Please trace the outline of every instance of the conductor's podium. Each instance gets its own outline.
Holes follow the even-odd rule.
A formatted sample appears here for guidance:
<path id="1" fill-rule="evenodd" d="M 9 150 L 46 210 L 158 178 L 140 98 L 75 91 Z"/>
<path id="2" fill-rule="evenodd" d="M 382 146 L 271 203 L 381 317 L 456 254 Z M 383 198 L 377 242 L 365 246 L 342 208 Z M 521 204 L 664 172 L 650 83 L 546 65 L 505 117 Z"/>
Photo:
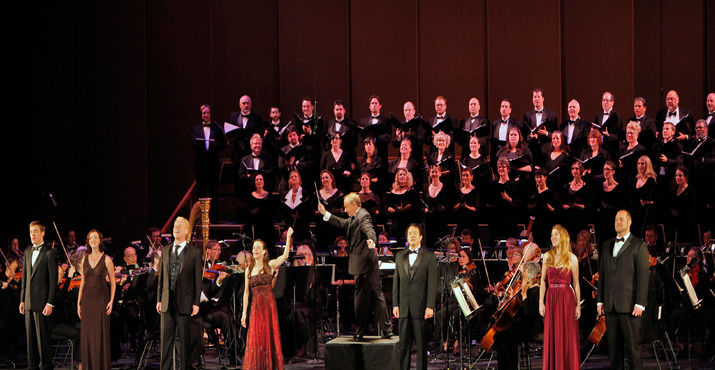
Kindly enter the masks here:
<path id="1" fill-rule="evenodd" d="M 398 336 L 394 336 L 389 339 L 382 339 L 378 336 L 367 336 L 360 342 L 354 341 L 351 336 L 341 336 L 326 343 L 325 348 L 326 370 L 348 370 L 399 369 L 399 348 L 398 344 L 399 340 Z"/>

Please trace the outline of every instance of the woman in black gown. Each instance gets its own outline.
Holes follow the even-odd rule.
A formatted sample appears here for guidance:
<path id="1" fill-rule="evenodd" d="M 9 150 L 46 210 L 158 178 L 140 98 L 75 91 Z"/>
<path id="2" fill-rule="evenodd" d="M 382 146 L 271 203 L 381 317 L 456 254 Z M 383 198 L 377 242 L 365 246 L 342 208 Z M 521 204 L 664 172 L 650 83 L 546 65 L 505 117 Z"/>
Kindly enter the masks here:
<path id="1" fill-rule="evenodd" d="M 545 246 L 549 240 L 550 230 L 555 220 L 556 202 L 554 191 L 548 187 L 547 183 L 548 175 L 545 169 L 541 168 L 536 170 L 534 175 L 536 186 L 535 192 L 529 197 L 526 207 L 528 216 L 534 216 L 534 223 L 532 227 L 532 233 L 537 244 Z"/>
<path id="2" fill-rule="evenodd" d="M 601 185 L 596 188 L 596 202 L 595 207 L 598 223 L 595 230 L 601 241 L 607 240 L 615 236 L 613 224 L 617 211 L 623 208 L 627 201 L 624 186 L 616 181 L 615 173 L 617 168 L 616 164 L 612 161 L 608 160 L 604 164 L 602 172 L 604 180 Z"/>
<path id="3" fill-rule="evenodd" d="M 390 163 L 387 178 L 393 178 L 399 168 L 406 168 L 412 174 L 415 188 L 421 188 L 422 183 L 421 178 L 423 167 L 422 159 L 414 157 L 412 154 L 412 141 L 409 139 L 403 139 L 400 143 L 399 151 L 400 153 L 398 157 Z"/>
<path id="4" fill-rule="evenodd" d="M 344 215 L 343 208 L 343 193 L 335 187 L 336 183 L 334 178 L 331 172 L 327 170 L 323 170 L 320 174 L 321 187 L 317 195 L 317 201 L 323 204 L 328 212 L 341 217 Z M 330 246 L 337 237 L 343 234 L 342 230 L 326 222 L 317 222 L 316 227 L 317 245 L 316 249 L 320 252 L 327 252 Z M 317 220 L 322 217 L 316 209 L 314 216 Z"/>
<path id="5" fill-rule="evenodd" d="M 602 148 L 602 134 L 596 129 L 591 129 L 587 139 L 588 146 L 580 153 L 578 160 L 583 164 L 585 169 L 584 174 L 584 180 L 587 182 L 592 184 L 599 183 L 603 176 L 603 166 L 606 161 L 611 160 L 610 154 L 606 149 Z"/>
<path id="6" fill-rule="evenodd" d="M 573 162 L 570 167 L 572 180 L 564 186 L 560 198 L 561 204 L 563 225 L 568 230 L 570 235 L 575 235 L 581 230 L 591 228 L 586 226 L 589 222 L 590 211 L 589 213 L 591 194 L 591 188 L 583 179 L 583 174 L 584 168 L 582 163 L 578 162 Z"/>
<path id="7" fill-rule="evenodd" d="M 631 231 L 638 237 L 643 237 L 646 224 L 655 224 L 657 212 L 655 199 L 656 189 L 656 176 L 650 159 L 646 154 L 637 159 L 637 172 L 635 180 L 631 186 L 631 197 L 632 203 L 631 207 L 632 223 Z"/>
<path id="8" fill-rule="evenodd" d="M 478 137 L 472 136 L 469 141 L 469 154 L 461 158 L 460 164 L 462 171 L 471 171 L 473 175 L 472 184 L 481 190 L 490 180 L 490 169 L 485 157 L 480 152 L 481 145 Z"/>
<path id="9" fill-rule="evenodd" d="M 436 240 L 447 234 L 448 212 L 450 208 L 451 192 L 449 188 L 452 184 L 446 184 L 441 182 L 440 177 L 442 173 L 440 166 L 434 165 L 429 168 L 429 184 L 423 194 L 425 217 L 424 219 L 427 247 L 434 247 Z"/>
<path id="10" fill-rule="evenodd" d="M 497 170 L 498 178 L 490 183 L 487 199 L 485 200 L 488 209 L 490 220 L 495 220 L 490 223 L 493 238 L 498 237 L 508 237 L 516 234 L 516 225 L 518 217 L 522 214 L 522 195 L 524 193 L 521 180 L 515 180 L 510 177 L 510 162 L 505 158 L 500 158 L 497 162 Z"/>
<path id="11" fill-rule="evenodd" d="M 550 150 L 544 153 L 544 163 L 540 167 L 545 169 L 547 173 L 547 185 L 552 188 L 557 189 L 561 188 L 567 180 L 567 169 L 571 160 L 561 131 L 556 130 L 551 135 L 551 145 Z"/>
<path id="12" fill-rule="evenodd" d="M 467 229 L 474 229 L 478 224 L 479 193 L 477 188 L 473 184 L 473 171 L 463 170 L 461 174 L 461 187 L 456 193 L 453 209 L 454 218 L 457 224 L 457 234 L 461 234 L 462 230 Z"/>
<path id="13" fill-rule="evenodd" d="M 521 180 L 529 180 L 530 176 L 533 171 L 533 156 L 527 145 L 523 140 L 520 130 L 516 127 L 513 127 L 508 130 L 508 135 L 506 144 L 499 149 L 496 154 L 496 159 L 505 159 L 509 161 L 511 170 L 510 177 L 514 178 L 521 177 Z"/>
<path id="14" fill-rule="evenodd" d="M 387 220 L 392 223 L 390 234 L 399 239 L 404 237 L 407 226 L 413 223 L 418 223 L 421 221 L 420 217 L 421 201 L 418 193 L 414 190 L 412 176 L 405 168 L 399 168 L 396 174 L 394 182 L 391 190 L 386 196 L 385 201 L 385 205 Z"/>
<path id="15" fill-rule="evenodd" d="M 364 138 L 364 154 L 358 162 L 357 170 L 360 173 L 366 172 L 370 174 L 373 190 L 380 192 L 383 188 L 385 170 L 385 166 L 382 158 L 377 155 L 375 145 L 375 140 L 371 137 Z"/>
<path id="16" fill-rule="evenodd" d="M 353 173 L 355 165 L 348 152 L 342 149 L 342 138 L 338 132 L 331 137 L 331 149 L 324 152 L 320 162 L 320 170 L 329 170 L 335 179 L 338 189 L 345 193 L 351 190 L 353 183 Z"/>
<path id="17" fill-rule="evenodd" d="M 380 224 L 384 224 L 385 217 L 382 207 L 382 202 L 380 198 L 371 188 L 370 174 L 366 172 L 360 175 L 359 183 L 360 185 L 360 190 L 358 194 L 360 198 L 362 206 L 361 207 L 367 210 L 371 217 L 374 226 Z"/>
<path id="18" fill-rule="evenodd" d="M 428 171 L 434 164 L 440 166 L 441 170 L 441 180 L 443 183 L 453 185 L 454 183 L 455 161 L 454 155 L 448 150 L 451 140 L 450 136 L 443 132 L 440 132 L 433 136 L 433 140 L 436 150 L 425 159 Z"/>
<path id="19" fill-rule="evenodd" d="M 295 240 L 303 240 L 310 239 L 309 224 L 312 221 L 315 207 L 310 195 L 302 187 L 302 179 L 300 173 L 296 170 L 292 170 L 289 175 L 288 182 L 289 189 L 281 198 L 281 212 L 285 225 L 293 227 Z"/>
<path id="20" fill-rule="evenodd" d="M 681 165 L 676 168 L 675 175 L 675 180 L 677 187 L 671 193 L 669 201 L 670 214 L 672 218 L 671 224 L 673 228 L 673 232 L 671 237 L 674 241 L 676 231 L 678 242 L 689 242 L 694 244 L 698 242 L 699 238 L 698 232 L 696 227 L 697 223 L 694 216 L 696 207 L 696 195 L 689 183 L 689 170 L 684 166 Z"/>
<path id="21" fill-rule="evenodd" d="M 254 176 L 253 181 L 255 190 L 247 197 L 248 210 L 249 216 L 247 220 L 248 233 L 252 234 L 253 239 L 260 239 L 265 241 L 269 254 L 272 258 L 277 257 L 275 249 L 276 232 L 274 226 L 274 218 L 276 207 L 275 200 L 270 192 L 265 189 L 265 181 L 263 173 L 259 173 Z"/>
<path id="22" fill-rule="evenodd" d="M 626 137 L 627 145 L 620 150 L 619 155 L 620 177 L 621 182 L 628 184 L 632 184 L 637 171 L 636 166 L 639 158 L 646 153 L 646 148 L 638 142 L 638 135 L 640 131 L 640 126 L 637 122 L 630 121 L 626 127 Z M 636 225 L 634 222 L 632 225 Z"/>

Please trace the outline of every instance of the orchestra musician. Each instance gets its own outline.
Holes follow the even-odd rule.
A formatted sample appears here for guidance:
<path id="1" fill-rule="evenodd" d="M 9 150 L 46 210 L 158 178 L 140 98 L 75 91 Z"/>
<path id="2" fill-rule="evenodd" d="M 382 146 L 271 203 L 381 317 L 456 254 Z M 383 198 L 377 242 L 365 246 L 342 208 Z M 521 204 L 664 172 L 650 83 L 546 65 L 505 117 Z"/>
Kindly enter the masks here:
<path id="1" fill-rule="evenodd" d="M 457 331 L 454 325 L 449 324 L 460 317 L 461 311 L 456 298 L 452 294 L 447 298 L 448 302 L 444 302 L 436 314 L 435 321 L 436 330 L 438 338 L 442 338 L 441 342 L 443 351 L 446 353 L 449 348 L 449 338 L 455 338 L 453 348 L 456 353 L 459 348 L 459 339 L 456 337 Z M 471 291 L 475 293 L 475 287 L 478 286 L 477 269 L 469 249 L 461 249 L 458 253 L 458 257 L 453 258 L 457 262 L 452 262 L 451 266 L 457 265 L 455 269 L 445 277 L 451 282 L 455 277 L 464 277 Z"/>

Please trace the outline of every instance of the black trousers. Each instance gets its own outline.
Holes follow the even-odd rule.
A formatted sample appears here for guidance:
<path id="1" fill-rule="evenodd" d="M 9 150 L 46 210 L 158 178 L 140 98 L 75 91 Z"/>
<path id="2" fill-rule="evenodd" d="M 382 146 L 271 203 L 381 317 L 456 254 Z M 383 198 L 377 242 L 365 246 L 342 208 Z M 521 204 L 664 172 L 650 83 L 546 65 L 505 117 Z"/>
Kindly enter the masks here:
<path id="1" fill-rule="evenodd" d="M 398 321 L 399 327 L 400 370 L 409 370 L 411 367 L 411 356 L 412 338 L 416 343 L 417 357 L 416 370 L 427 370 L 427 349 L 426 345 L 427 341 L 426 335 L 426 322 L 424 318 L 405 317 L 401 316 Z"/>
<path id="2" fill-rule="evenodd" d="M 620 313 L 612 311 L 606 313 L 606 332 L 608 343 L 608 354 L 612 369 L 621 370 L 625 368 L 625 362 L 628 361 L 628 370 L 638 370 L 642 369 L 642 360 L 640 351 L 641 331 L 641 317 L 636 317 L 628 313 Z"/>
<path id="3" fill-rule="evenodd" d="M 33 311 L 26 309 L 25 312 L 26 337 L 27 347 L 27 357 L 28 369 L 53 369 L 53 362 L 51 352 L 51 339 L 50 318 L 43 315 L 41 311 Z"/>
<path id="4" fill-rule="evenodd" d="M 357 321 L 356 335 L 364 335 L 368 333 L 371 313 L 374 311 L 375 319 L 384 333 L 392 331 L 390 318 L 387 311 L 385 299 L 381 288 L 380 273 L 377 269 L 364 274 L 355 275 L 355 310 Z"/>
<path id="5" fill-rule="evenodd" d="M 161 314 L 161 370 L 168 370 L 172 369 L 173 354 L 174 348 L 178 345 L 177 351 L 178 369 L 189 369 L 191 366 L 189 359 L 191 354 L 190 337 L 190 332 L 191 316 L 179 314 L 175 304 L 176 300 L 171 297 L 169 309 Z"/>

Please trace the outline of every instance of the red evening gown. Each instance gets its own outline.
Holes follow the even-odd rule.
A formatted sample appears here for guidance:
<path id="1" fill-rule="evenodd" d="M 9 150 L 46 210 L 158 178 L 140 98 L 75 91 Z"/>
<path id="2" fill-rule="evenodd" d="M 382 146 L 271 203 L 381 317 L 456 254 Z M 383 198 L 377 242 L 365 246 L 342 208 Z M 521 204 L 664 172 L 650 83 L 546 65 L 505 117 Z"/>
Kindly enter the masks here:
<path id="1" fill-rule="evenodd" d="M 108 272 L 105 263 L 106 253 L 99 260 L 93 269 L 90 264 L 88 255 L 83 265 L 83 271 L 85 280 L 80 304 L 82 317 L 81 322 L 80 344 L 81 348 L 83 369 L 111 369 L 110 332 L 109 318 L 106 314 L 106 307 L 109 301 L 110 295 L 106 280 Z"/>
<path id="2" fill-rule="evenodd" d="M 276 304 L 272 289 L 272 276 L 262 273 L 249 277 L 249 286 L 253 297 L 252 302 L 243 369 L 250 370 L 277 369 L 282 370 L 284 368 Z"/>
<path id="3" fill-rule="evenodd" d="M 576 298 L 571 285 L 572 275 L 570 270 L 563 271 L 559 268 L 548 267 L 546 272 L 547 276 L 545 280 L 548 287 L 545 299 L 545 312 L 543 354 L 543 369 L 579 369 L 580 364 L 579 355 L 579 330 L 578 321 L 575 317 Z"/>

